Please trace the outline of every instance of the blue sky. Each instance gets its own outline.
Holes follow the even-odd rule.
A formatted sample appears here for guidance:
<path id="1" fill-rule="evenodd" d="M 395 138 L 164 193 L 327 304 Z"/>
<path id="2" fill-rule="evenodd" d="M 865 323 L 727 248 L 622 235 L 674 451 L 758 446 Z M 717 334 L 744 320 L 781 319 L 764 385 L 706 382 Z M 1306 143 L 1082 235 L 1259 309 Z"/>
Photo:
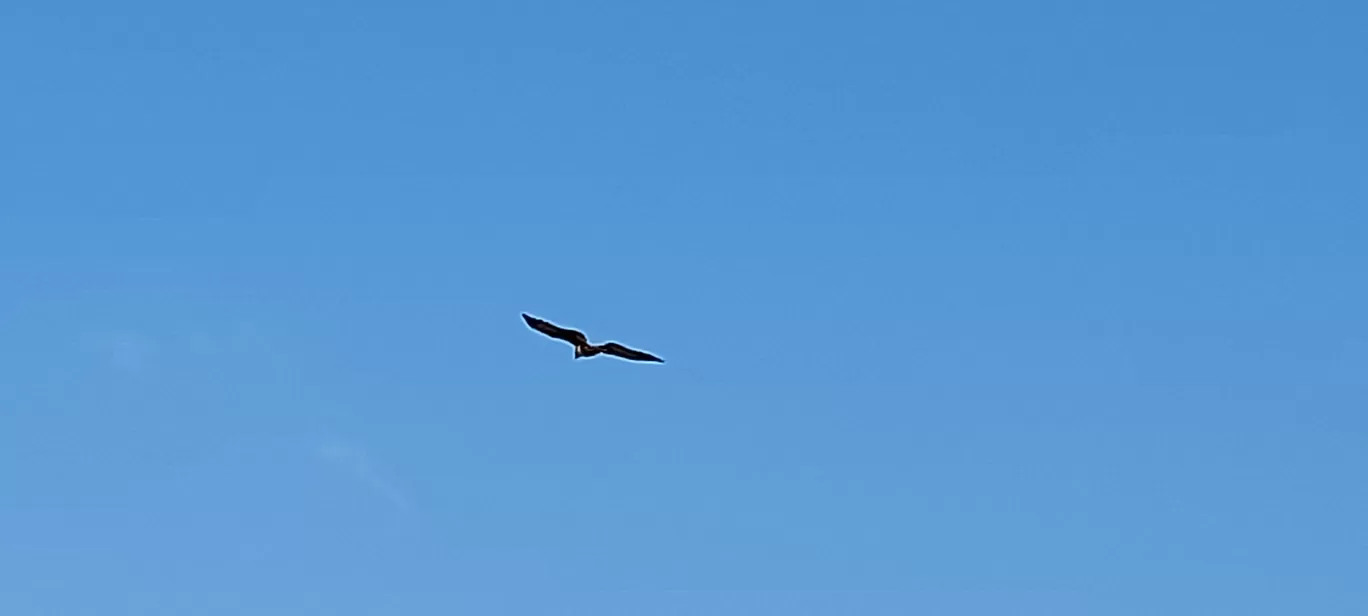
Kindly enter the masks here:
<path id="1" fill-rule="evenodd" d="M 1368 285 L 1368 96 L 1364 8 L 1353 3 L 810 3 L 317 3 L 19 2 L 0 8 L 0 614 L 178 614 L 950 614 L 1361 614 L 1368 606 L 1368 446 Z M 665 365 L 571 359 L 571 348 L 526 329 L 522 311 L 663 355 Z"/>

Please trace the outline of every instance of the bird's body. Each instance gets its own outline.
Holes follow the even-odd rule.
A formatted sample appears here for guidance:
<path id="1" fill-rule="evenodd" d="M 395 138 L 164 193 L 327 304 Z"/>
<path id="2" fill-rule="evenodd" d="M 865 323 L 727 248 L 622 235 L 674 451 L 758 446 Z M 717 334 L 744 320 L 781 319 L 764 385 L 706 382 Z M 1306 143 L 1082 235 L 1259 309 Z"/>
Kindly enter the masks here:
<path id="1" fill-rule="evenodd" d="M 576 330 L 559 327 L 544 320 L 523 313 L 522 317 L 529 327 L 550 337 L 558 339 L 572 344 L 574 348 L 574 355 L 576 359 L 592 357 L 601 354 L 607 354 L 634 361 L 642 361 L 663 363 L 664 360 L 649 353 L 629 348 L 615 342 L 608 342 L 601 344 L 591 344 L 583 333 Z"/>

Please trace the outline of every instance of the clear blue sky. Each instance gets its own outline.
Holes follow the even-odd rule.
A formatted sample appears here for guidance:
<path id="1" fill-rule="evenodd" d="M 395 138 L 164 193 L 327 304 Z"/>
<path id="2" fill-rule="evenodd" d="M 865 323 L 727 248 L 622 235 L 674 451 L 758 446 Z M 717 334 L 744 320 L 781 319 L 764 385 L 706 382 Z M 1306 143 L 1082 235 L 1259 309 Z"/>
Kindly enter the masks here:
<path id="1" fill-rule="evenodd" d="M 894 615 L 1353 615 L 1368 609 L 1368 85 L 1363 3 L 803 2 L 552 3 L 120 2 L 11 0 L 0 6 L 0 613 L 8 615 Z M 662 354 L 665 365 L 572 359 L 570 347 L 527 330 L 521 311 Z"/>

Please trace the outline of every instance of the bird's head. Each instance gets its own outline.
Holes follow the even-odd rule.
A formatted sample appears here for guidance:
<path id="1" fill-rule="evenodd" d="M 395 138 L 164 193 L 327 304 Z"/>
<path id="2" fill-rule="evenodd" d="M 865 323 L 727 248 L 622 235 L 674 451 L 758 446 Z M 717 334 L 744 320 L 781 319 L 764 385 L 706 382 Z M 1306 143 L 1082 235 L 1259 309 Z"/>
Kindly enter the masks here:
<path id="1" fill-rule="evenodd" d="M 583 357 L 583 348 L 578 345 L 574 347 L 574 358 L 578 359 Z"/>

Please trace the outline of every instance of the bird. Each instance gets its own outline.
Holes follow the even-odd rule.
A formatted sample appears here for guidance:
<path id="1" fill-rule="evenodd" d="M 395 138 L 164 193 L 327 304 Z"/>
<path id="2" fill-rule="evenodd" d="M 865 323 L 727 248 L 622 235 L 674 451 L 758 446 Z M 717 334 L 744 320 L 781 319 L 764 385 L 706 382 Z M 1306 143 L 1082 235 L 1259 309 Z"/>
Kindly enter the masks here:
<path id="1" fill-rule="evenodd" d="M 529 327 L 543 334 L 569 343 L 574 346 L 574 358 L 578 359 L 592 357 L 601 353 L 633 361 L 655 362 L 664 363 L 663 359 L 649 353 L 624 346 L 616 342 L 608 342 L 596 345 L 590 343 L 585 335 L 580 331 L 560 327 L 545 320 L 522 313 L 522 317 Z"/>

